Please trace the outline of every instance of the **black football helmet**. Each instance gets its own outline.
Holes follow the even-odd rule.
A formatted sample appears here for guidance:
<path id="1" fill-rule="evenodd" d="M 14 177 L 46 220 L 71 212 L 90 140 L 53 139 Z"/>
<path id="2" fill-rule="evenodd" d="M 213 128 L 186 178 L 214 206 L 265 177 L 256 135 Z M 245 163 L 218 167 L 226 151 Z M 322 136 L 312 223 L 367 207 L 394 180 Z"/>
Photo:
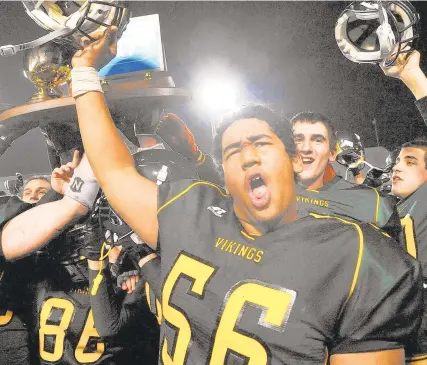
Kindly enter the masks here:
<path id="1" fill-rule="evenodd" d="M 350 169 L 356 166 L 359 162 L 364 160 L 365 154 L 364 148 L 359 135 L 354 133 L 350 133 L 345 131 L 337 132 L 337 139 L 336 152 L 337 150 L 336 160 L 338 163 Z"/>
<path id="2" fill-rule="evenodd" d="M 133 155 L 136 168 L 141 175 L 160 185 L 166 182 L 171 182 L 183 179 L 198 179 L 199 177 L 197 172 L 193 165 L 184 157 L 176 152 L 158 149 L 146 150 L 138 152 Z M 135 244 L 146 244 L 121 218 L 110 205 L 103 194 L 100 199 L 96 202 L 94 211 L 99 217 L 101 227 L 103 227 L 106 243 L 113 245 L 121 245 L 125 246 Z"/>
<path id="3" fill-rule="evenodd" d="M 361 63 L 366 63 L 381 64 L 386 67 L 392 66 L 400 54 L 410 52 L 415 49 L 420 30 L 419 21 L 419 17 L 415 9 L 410 2 L 405 0 L 397 1 L 378 1 L 354 1 L 341 13 L 335 27 L 335 35 L 336 41 L 341 51 L 345 57 L 354 62 Z"/>
<path id="4" fill-rule="evenodd" d="M 130 16 L 130 12 L 128 8 L 128 1 L 107 0 L 61 1 L 24 0 L 22 3 L 28 15 L 41 27 L 50 32 L 46 35 L 36 40 L 26 43 L 14 46 L 8 45 L 0 47 L 0 56 L 6 56 L 13 55 L 20 51 L 40 46 L 51 41 L 58 43 L 70 45 L 77 49 L 82 47 L 81 39 L 86 36 L 89 40 L 94 41 L 90 34 L 99 31 L 103 31 L 108 27 L 114 25 L 118 27 L 120 36 L 129 21 Z"/>

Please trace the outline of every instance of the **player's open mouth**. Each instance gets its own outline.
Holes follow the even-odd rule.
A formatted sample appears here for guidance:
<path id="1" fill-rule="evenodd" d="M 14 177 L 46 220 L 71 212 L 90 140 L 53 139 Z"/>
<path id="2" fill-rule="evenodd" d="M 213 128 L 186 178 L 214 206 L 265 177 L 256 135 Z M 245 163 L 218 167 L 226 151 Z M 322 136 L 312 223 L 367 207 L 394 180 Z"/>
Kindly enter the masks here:
<path id="1" fill-rule="evenodd" d="M 398 182 L 403 180 L 398 176 L 393 176 L 392 181 L 393 183 L 397 183 Z"/>
<path id="2" fill-rule="evenodd" d="M 270 193 L 267 185 L 264 178 L 261 174 L 255 174 L 248 177 L 249 187 L 249 196 L 253 205 L 258 209 L 262 209 L 267 207 L 270 201 Z"/>
<path id="3" fill-rule="evenodd" d="M 314 159 L 309 157 L 306 157 L 302 158 L 302 161 L 304 165 L 309 165 L 314 162 Z"/>

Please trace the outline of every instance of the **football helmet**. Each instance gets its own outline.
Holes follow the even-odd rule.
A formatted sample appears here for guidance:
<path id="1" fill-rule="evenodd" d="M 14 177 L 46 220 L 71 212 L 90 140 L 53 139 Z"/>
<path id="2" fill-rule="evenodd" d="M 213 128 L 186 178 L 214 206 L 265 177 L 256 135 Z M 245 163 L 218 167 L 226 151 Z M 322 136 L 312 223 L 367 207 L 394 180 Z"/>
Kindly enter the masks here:
<path id="1" fill-rule="evenodd" d="M 361 141 L 360 136 L 354 133 L 342 132 L 337 132 L 337 142 L 336 149 L 337 153 L 336 157 L 336 161 L 340 164 L 351 169 L 355 167 L 361 163 L 364 159 L 365 153 L 364 148 Z"/>
<path id="2" fill-rule="evenodd" d="M 95 39 L 90 34 L 99 31 L 104 31 L 107 27 L 115 25 L 119 28 L 118 36 L 120 36 L 129 20 L 130 14 L 127 1 L 108 0 L 64 1 L 55 1 L 31 0 L 22 2 L 28 15 L 41 27 L 50 32 L 46 35 L 36 40 L 18 45 L 8 45 L 0 47 L 0 56 L 7 56 L 13 55 L 20 51 L 36 47 L 52 41 L 59 43 L 68 44 L 77 49 L 82 48 L 81 40 L 83 36 L 92 41 Z"/>
<path id="3" fill-rule="evenodd" d="M 186 158 L 176 152 L 158 149 L 146 150 L 138 152 L 133 155 L 136 168 L 141 175 L 160 185 L 166 182 L 171 182 L 183 179 L 197 179 L 199 178 L 196 170 Z M 94 213 L 98 214 L 100 224 L 104 231 L 106 244 L 114 245 L 121 245 L 128 246 L 132 244 L 144 244 L 144 242 L 123 220 L 110 205 L 104 194 L 97 201 L 95 205 Z"/>
<path id="4" fill-rule="evenodd" d="M 419 36 L 419 16 L 414 8 L 409 1 L 404 0 L 396 1 L 356 1 L 352 3 L 341 13 L 335 26 L 335 35 L 336 41 L 341 51 L 345 57 L 354 62 L 380 64 L 386 67 L 392 66 L 400 54 L 411 52 L 416 46 L 416 42 Z"/>

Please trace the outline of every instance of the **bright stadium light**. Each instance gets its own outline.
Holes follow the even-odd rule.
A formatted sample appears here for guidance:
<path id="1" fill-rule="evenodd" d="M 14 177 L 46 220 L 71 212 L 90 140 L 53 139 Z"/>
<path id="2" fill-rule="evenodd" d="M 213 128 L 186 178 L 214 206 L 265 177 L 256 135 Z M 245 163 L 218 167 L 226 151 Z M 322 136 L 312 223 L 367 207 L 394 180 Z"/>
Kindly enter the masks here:
<path id="1" fill-rule="evenodd" d="M 236 108 L 240 94 L 240 89 L 237 81 L 225 78 L 211 78 L 203 81 L 199 86 L 195 94 L 195 97 L 198 101 L 198 103 L 202 108 L 207 109 L 211 112 L 222 112 Z"/>
<path id="2" fill-rule="evenodd" d="M 208 115 L 212 133 L 212 137 L 216 135 L 216 129 L 215 125 L 223 114 L 229 112 L 230 110 L 237 109 L 242 102 L 245 96 L 245 90 L 241 81 L 241 77 L 238 73 L 218 68 L 218 65 L 213 65 L 209 73 L 201 72 L 195 74 L 195 84 L 193 84 L 194 106 L 203 115 Z"/>

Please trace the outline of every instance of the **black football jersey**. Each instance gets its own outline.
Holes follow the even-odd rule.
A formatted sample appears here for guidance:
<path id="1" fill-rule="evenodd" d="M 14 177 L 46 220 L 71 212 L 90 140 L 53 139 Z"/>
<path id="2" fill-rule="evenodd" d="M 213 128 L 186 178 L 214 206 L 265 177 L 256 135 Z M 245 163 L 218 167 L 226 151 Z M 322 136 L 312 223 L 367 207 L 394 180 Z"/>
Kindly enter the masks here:
<path id="1" fill-rule="evenodd" d="M 25 271 L 26 267 L 17 263 L 5 262 L 4 258 L 0 255 L 0 365 L 18 364 L 23 365 L 35 364 L 33 356 L 35 356 L 35 348 L 31 342 L 27 325 L 26 308 L 25 304 L 28 303 L 25 299 L 25 282 L 20 279 L 25 279 Z"/>
<path id="2" fill-rule="evenodd" d="M 407 251 L 421 262 L 424 277 L 423 280 L 424 292 L 426 291 L 427 285 L 427 183 L 424 183 L 412 194 L 398 203 L 398 210 L 403 229 L 402 235 Z M 427 302 L 425 299 L 425 306 L 424 315 L 418 338 L 418 348 L 411 351 L 417 354 L 413 359 L 427 359 Z M 426 297 L 427 300 L 427 293 L 423 293 Z"/>
<path id="3" fill-rule="evenodd" d="M 301 217 L 307 212 L 312 212 L 320 214 L 329 214 L 367 223 L 371 223 L 385 230 L 395 238 L 398 238 L 401 231 L 399 220 L 394 201 L 391 197 L 383 195 L 375 189 L 362 185 L 353 184 L 347 181 L 340 176 L 336 176 L 333 180 L 326 184 L 320 190 L 309 190 L 296 185 L 297 195 L 297 208 Z"/>
<path id="4" fill-rule="evenodd" d="M 421 277 L 419 264 L 401 249 L 397 243 L 369 225 L 348 222 L 343 219 L 315 215 L 299 219 L 261 237 L 252 237 L 245 232 L 234 214 L 232 200 L 221 188 L 206 182 L 181 181 L 160 186 L 158 216 L 162 287 L 161 306 L 163 319 L 161 325 L 160 356 L 162 364 L 278 364 L 324 364 L 329 355 L 340 353 L 368 352 L 399 348 L 413 335 L 419 324 L 418 312 L 421 308 Z"/>
<path id="5" fill-rule="evenodd" d="M 41 364 L 46 365 L 56 364 L 67 365 L 94 364 L 116 364 L 113 360 L 114 354 L 100 337 L 94 325 L 94 319 L 90 304 L 89 291 L 87 286 L 77 284 L 66 289 L 50 278 L 36 283 L 34 290 L 35 296 L 33 314 L 35 318 L 33 331 L 39 345 L 39 359 Z"/>
<path id="6" fill-rule="evenodd" d="M 33 269 L 35 263 L 33 257 L 29 257 L 8 263 L 3 256 L 2 250 L 0 250 L 0 365 L 18 364 L 22 365 L 37 364 L 37 351 L 34 343 L 32 342 L 28 327 L 28 323 L 31 318 L 29 315 L 31 307 L 30 302 L 30 297 L 28 291 L 28 285 L 32 278 Z M 7 203 L 2 205 L 1 213 L 0 230 L 11 219 L 33 206 L 20 200 L 17 196 L 12 196 Z"/>

